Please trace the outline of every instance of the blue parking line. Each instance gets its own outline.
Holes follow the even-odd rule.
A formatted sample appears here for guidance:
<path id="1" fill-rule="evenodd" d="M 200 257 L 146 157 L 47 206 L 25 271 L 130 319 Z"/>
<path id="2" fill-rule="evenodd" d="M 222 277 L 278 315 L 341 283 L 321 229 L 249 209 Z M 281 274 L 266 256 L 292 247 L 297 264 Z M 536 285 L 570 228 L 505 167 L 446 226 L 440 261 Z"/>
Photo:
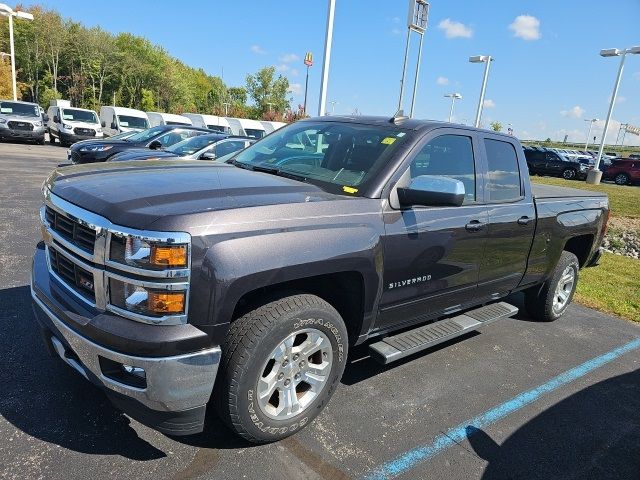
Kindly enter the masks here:
<path id="1" fill-rule="evenodd" d="M 395 477 L 408 471 L 419 464 L 432 458 L 441 452 L 473 435 L 476 430 L 486 427 L 534 402 L 544 395 L 572 382 L 580 378 L 631 351 L 640 348 L 640 338 L 583 363 L 553 378 L 547 382 L 533 389 L 523 393 L 465 422 L 435 438 L 433 443 L 420 446 L 408 451 L 394 459 L 381 465 L 363 478 L 367 480 L 381 480 Z"/>

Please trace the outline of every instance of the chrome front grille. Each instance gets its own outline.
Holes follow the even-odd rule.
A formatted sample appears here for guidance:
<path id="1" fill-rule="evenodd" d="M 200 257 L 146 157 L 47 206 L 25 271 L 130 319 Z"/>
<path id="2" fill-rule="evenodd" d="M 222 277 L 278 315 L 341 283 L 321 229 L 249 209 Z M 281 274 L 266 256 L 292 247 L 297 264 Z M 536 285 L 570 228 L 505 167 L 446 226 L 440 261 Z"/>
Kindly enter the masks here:
<path id="1" fill-rule="evenodd" d="M 131 319 L 147 323 L 178 324 L 185 323 L 188 312 L 188 292 L 185 313 L 153 318 L 125 310 L 111 303 L 109 295 L 109 282 L 113 279 L 149 288 L 163 290 L 183 290 L 188 291 L 190 271 L 190 237 L 187 233 L 173 232 L 151 232 L 131 229 L 114 225 L 105 218 L 80 208 L 45 190 L 45 202 L 40 212 L 43 238 L 46 245 L 47 261 L 50 274 L 71 293 L 87 304 L 101 311 L 110 311 Z M 169 242 L 188 243 L 189 260 L 187 268 L 160 271 L 148 270 L 118 263 L 110 259 L 109 248 L 112 238 L 127 235 L 145 239 L 159 239 Z"/>

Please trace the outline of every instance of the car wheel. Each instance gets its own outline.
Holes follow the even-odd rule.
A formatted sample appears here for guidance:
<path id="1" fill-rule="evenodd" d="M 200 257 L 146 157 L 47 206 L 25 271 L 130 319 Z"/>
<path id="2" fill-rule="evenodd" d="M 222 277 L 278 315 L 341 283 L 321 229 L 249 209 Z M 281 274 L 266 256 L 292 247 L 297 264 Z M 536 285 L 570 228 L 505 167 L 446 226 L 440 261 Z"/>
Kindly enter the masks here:
<path id="1" fill-rule="evenodd" d="M 576 289 L 579 273 L 579 263 L 577 257 L 572 253 L 567 251 L 563 251 L 552 276 L 541 285 L 525 291 L 525 307 L 529 314 L 536 320 L 548 322 L 556 320 L 562 316 L 571 302 Z"/>
<path id="2" fill-rule="evenodd" d="M 564 170 L 563 169 L 562 176 L 564 179 L 571 180 L 575 178 L 577 174 L 575 169 L 570 168 L 568 168 Z"/>
<path id="3" fill-rule="evenodd" d="M 53 145 L 56 141 L 54 136 L 52 134 L 50 129 L 49 132 L 49 143 Z"/>
<path id="4" fill-rule="evenodd" d="M 348 348 L 348 336 L 343 320 L 332 306 L 317 296 L 306 294 L 299 294 L 273 301 L 251 311 L 233 322 L 222 349 L 222 357 L 214 394 L 220 417 L 237 433 L 252 443 L 264 443 L 276 441 L 291 435 L 306 426 L 324 409 L 338 384 L 344 370 Z"/>
<path id="5" fill-rule="evenodd" d="M 629 177 L 627 174 L 623 173 L 618 173 L 614 178 L 614 182 L 618 185 L 627 185 L 629 182 Z"/>
<path id="6" fill-rule="evenodd" d="M 43 136 L 41 140 L 40 138 L 36 143 L 39 145 L 45 145 L 45 139 Z"/>

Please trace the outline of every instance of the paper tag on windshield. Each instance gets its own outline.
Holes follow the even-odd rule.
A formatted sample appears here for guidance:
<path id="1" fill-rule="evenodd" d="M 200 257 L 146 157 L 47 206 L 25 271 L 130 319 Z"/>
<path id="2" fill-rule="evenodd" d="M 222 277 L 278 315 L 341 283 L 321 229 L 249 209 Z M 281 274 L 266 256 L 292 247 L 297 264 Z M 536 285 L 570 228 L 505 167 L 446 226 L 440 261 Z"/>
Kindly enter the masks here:
<path id="1" fill-rule="evenodd" d="M 390 145 L 394 143 L 396 139 L 397 138 L 390 137 L 386 137 L 380 142 L 383 144 Z"/>

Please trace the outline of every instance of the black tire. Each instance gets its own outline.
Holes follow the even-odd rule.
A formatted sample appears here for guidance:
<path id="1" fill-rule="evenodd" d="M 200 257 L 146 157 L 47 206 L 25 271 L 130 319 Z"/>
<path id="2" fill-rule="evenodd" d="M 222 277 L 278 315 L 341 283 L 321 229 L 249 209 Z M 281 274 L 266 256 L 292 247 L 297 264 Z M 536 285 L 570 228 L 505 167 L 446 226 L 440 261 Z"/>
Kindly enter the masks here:
<path id="1" fill-rule="evenodd" d="M 41 140 L 40 138 L 36 143 L 39 145 L 45 145 L 45 139 L 44 136 Z"/>
<path id="2" fill-rule="evenodd" d="M 49 143 L 53 145 L 57 142 L 56 141 L 55 137 L 51 134 L 51 130 L 49 130 Z"/>
<path id="3" fill-rule="evenodd" d="M 562 173 L 562 177 L 567 180 L 572 180 L 576 178 L 577 174 L 576 170 L 571 168 L 566 168 Z"/>
<path id="4" fill-rule="evenodd" d="M 324 409 L 336 388 L 344 371 L 348 350 L 348 334 L 342 318 L 330 304 L 316 296 L 308 294 L 297 294 L 273 301 L 251 311 L 233 322 L 222 349 L 222 358 L 214 391 L 216 407 L 221 418 L 235 432 L 252 443 L 264 443 L 273 442 L 291 435 L 306 426 Z M 269 417 L 258 403 L 257 392 L 258 382 L 273 351 L 288 337 L 294 333 L 309 328 L 317 330 L 326 336 L 331 345 L 332 363 L 325 384 L 312 401 L 300 412 L 287 419 L 277 419 Z"/>
<path id="5" fill-rule="evenodd" d="M 563 315 L 571 302 L 577 286 L 579 275 L 579 263 L 577 257 L 572 253 L 567 251 L 563 251 L 551 277 L 541 285 L 525 291 L 525 305 L 526 309 L 533 319 L 540 321 L 547 322 L 555 321 Z M 567 268 L 573 269 L 574 279 L 568 299 L 564 305 L 560 310 L 554 309 L 554 303 L 556 296 L 556 290 Z"/>
<path id="6" fill-rule="evenodd" d="M 620 173 L 614 176 L 614 182 L 618 185 L 625 185 L 629 184 L 629 176 L 624 173 Z"/>

